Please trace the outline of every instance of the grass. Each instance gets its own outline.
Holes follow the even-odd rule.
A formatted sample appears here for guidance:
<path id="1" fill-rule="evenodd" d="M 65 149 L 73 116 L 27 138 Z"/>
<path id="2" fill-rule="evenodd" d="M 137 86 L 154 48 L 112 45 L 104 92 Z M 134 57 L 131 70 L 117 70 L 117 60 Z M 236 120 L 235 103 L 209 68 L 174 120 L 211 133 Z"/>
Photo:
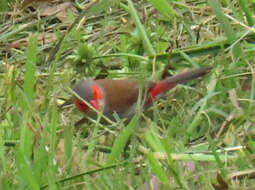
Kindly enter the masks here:
<path id="1" fill-rule="evenodd" d="M 1 1 L 0 28 L 0 105 L 0 189 L 217 189 L 254 189 L 254 157 L 255 153 L 254 128 L 254 60 L 254 2 L 241 0 L 226 1 L 173 1 L 161 0 L 135 1 L 129 0 L 125 1 L 113 0 L 75 1 L 66 8 L 60 8 L 61 17 L 49 7 L 62 7 L 64 2 L 60 0 L 56 3 L 48 2 L 24 5 L 17 1 Z M 134 78 L 142 82 L 146 80 L 158 81 L 167 64 L 169 74 L 175 74 L 190 68 L 210 66 L 213 70 L 203 78 L 179 85 L 168 93 L 165 98 L 153 104 L 149 109 L 142 113 L 141 108 L 143 101 L 140 95 L 137 107 L 137 112 L 131 120 L 124 122 L 115 115 L 116 121 L 102 123 L 100 112 L 97 119 L 84 124 L 77 129 L 74 125 L 83 115 L 72 105 L 62 108 L 60 105 L 71 96 L 70 86 L 83 77 L 98 78 Z"/>

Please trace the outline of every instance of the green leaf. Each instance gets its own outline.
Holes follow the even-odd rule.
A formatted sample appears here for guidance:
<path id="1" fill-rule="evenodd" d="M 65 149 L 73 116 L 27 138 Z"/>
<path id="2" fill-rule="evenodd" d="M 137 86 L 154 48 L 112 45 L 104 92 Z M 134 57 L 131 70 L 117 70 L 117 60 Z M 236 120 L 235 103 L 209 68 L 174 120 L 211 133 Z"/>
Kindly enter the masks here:
<path id="1" fill-rule="evenodd" d="M 220 169 L 221 173 L 221 175 L 225 178 L 227 174 L 226 175 L 226 170 L 224 168 L 224 164 L 220 158 L 219 154 L 216 152 L 216 146 L 213 140 L 209 137 L 208 136 L 208 141 L 211 148 L 213 154 L 215 158 L 217 165 L 218 163 L 218 168 Z"/>
<path id="2" fill-rule="evenodd" d="M 233 44 L 237 39 L 236 37 L 236 33 L 233 29 L 230 23 L 227 18 L 222 11 L 220 2 L 217 0 L 207 0 L 207 1 L 209 5 L 213 10 L 215 14 L 218 21 L 220 22 L 221 26 L 225 32 L 229 43 Z M 235 58 L 239 58 L 241 56 L 242 52 L 241 48 L 240 43 L 236 43 L 233 47 L 233 53 Z"/>
<path id="3" fill-rule="evenodd" d="M 102 0 L 95 5 L 97 6 L 94 6 L 87 11 L 86 15 L 90 16 L 91 15 L 96 15 L 108 10 L 110 10 L 111 6 L 113 6 L 119 2 L 119 0 Z"/>
<path id="4" fill-rule="evenodd" d="M 160 165 L 159 161 L 156 159 L 155 158 L 153 153 L 152 152 L 148 152 L 147 154 L 147 158 L 149 162 L 149 164 L 154 174 L 159 178 L 161 182 L 165 183 L 169 180 L 168 179 L 167 175 L 163 169 Z"/>
<path id="5" fill-rule="evenodd" d="M 254 19 L 252 17 L 252 13 L 249 7 L 249 5 L 247 1 L 248 0 L 239 0 L 240 7 L 244 12 L 248 23 L 250 27 L 254 26 Z"/>
<path id="6" fill-rule="evenodd" d="M 176 13 L 174 9 L 172 8 L 166 0 L 148 0 L 149 3 L 155 8 L 163 15 L 167 18 L 169 19 L 173 19 L 176 15 Z"/>
<path id="7" fill-rule="evenodd" d="M 37 35 L 32 35 L 29 39 L 29 44 L 27 50 L 27 55 L 26 70 L 24 82 L 23 88 L 24 86 L 24 93 L 29 103 L 32 105 L 34 104 L 34 93 L 35 77 L 35 73 L 37 58 Z"/>
<path id="8" fill-rule="evenodd" d="M 149 38 L 148 38 L 144 28 L 139 18 L 137 13 L 131 0 L 127 0 L 128 2 L 129 8 L 129 12 L 131 15 L 136 25 L 136 26 L 138 29 L 140 35 L 143 40 L 143 44 L 145 49 L 147 50 L 150 55 L 155 55 L 155 52 L 152 45 L 149 40 Z"/>
<path id="9" fill-rule="evenodd" d="M 25 155 L 20 151 L 18 151 L 16 155 L 17 160 L 18 164 L 18 171 L 21 178 L 28 184 L 29 188 L 35 190 L 40 189 L 39 185 L 36 180 L 29 165 L 29 161 L 27 160 Z"/>
<path id="10" fill-rule="evenodd" d="M 118 136 L 114 142 L 112 150 L 110 154 L 106 163 L 108 165 L 114 164 L 114 163 L 119 157 L 119 156 L 124 149 L 125 146 L 130 136 L 132 135 L 139 118 L 139 116 L 140 115 L 136 114 L 129 123 L 124 129 L 120 135 Z"/>
<path id="11" fill-rule="evenodd" d="M 0 12 L 5 11 L 7 11 L 8 7 L 8 0 L 1 0 L 0 3 Z"/>
<path id="12" fill-rule="evenodd" d="M 156 127 L 153 126 L 155 125 L 151 122 L 150 128 L 151 129 L 146 132 L 144 137 L 146 141 L 153 150 L 153 151 L 158 152 L 163 152 L 165 151 L 158 134 L 156 130 Z"/>

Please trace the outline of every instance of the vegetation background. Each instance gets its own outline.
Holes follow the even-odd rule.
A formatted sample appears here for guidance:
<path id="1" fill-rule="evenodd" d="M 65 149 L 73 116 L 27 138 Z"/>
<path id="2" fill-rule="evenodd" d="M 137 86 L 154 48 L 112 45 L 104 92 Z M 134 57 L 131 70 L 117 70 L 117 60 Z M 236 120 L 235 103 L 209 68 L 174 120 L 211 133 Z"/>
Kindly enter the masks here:
<path id="1" fill-rule="evenodd" d="M 254 20 L 255 0 L 249 0 L 90 0 L 26 0 L 22 2 L 17 0 L 0 0 L 0 7 L 0 145 L 0 189 L 180 189 L 255 189 L 254 170 L 255 145 L 254 134 L 254 91 L 255 86 L 254 66 L 255 38 Z M 159 80 L 163 73 L 173 75 L 189 68 L 205 67 L 212 66 L 211 72 L 201 79 L 178 86 L 167 94 L 166 98 L 156 102 L 144 115 L 137 105 L 137 113 L 128 124 L 119 119 L 103 125 L 98 118 L 75 129 L 74 124 L 83 116 L 71 105 L 63 108 L 59 106 L 73 94 L 69 87 L 83 77 L 100 78 L 135 78 L 139 80 Z"/>

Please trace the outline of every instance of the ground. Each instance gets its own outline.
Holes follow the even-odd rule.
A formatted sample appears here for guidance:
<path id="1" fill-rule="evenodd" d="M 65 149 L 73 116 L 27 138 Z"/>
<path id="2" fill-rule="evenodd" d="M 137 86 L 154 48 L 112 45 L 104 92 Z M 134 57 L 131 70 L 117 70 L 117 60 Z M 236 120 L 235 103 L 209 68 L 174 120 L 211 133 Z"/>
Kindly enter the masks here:
<path id="1" fill-rule="evenodd" d="M 254 72 L 254 13 L 255 6 L 254 1 L 236 0 L 209 0 L 205 1 L 179 0 L 174 1 L 166 0 L 121 0 L 68 1 L 60 0 L 26 0 L 22 2 L 14 0 L 5 0 L 0 3 L 0 58 L 0 161 L 0 189 L 167 189 L 255 189 L 255 181 L 251 178 L 255 175 L 254 164 L 255 145 L 254 136 L 254 92 L 255 87 Z M 178 86 L 167 93 L 164 98 L 156 102 L 143 113 L 138 103 L 136 113 L 130 121 L 116 120 L 102 123 L 99 117 L 78 127 L 73 125 L 84 116 L 72 105 L 60 106 L 74 94 L 70 87 L 82 78 L 136 79 L 142 83 L 147 80 L 158 81 L 163 76 L 170 76 L 197 67 L 212 67 L 211 71 L 206 76 Z"/>

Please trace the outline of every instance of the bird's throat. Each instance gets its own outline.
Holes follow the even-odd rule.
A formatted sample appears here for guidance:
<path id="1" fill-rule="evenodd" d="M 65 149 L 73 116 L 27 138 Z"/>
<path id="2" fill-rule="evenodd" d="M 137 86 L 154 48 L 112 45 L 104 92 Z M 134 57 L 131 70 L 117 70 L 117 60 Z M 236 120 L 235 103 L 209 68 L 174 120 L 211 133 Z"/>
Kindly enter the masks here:
<path id="1" fill-rule="evenodd" d="M 82 112 L 87 112 L 89 108 L 84 102 L 77 98 L 75 98 L 74 101 L 75 106 Z"/>
<path id="2" fill-rule="evenodd" d="M 97 110 L 99 111 L 100 110 L 100 106 L 99 103 L 102 99 L 103 97 L 102 93 L 100 89 L 97 85 L 91 85 L 92 95 L 93 93 L 93 99 L 88 102 L 93 107 Z M 82 112 L 87 112 L 89 108 L 90 107 L 81 100 L 77 98 L 75 98 L 74 103 L 78 109 Z"/>

